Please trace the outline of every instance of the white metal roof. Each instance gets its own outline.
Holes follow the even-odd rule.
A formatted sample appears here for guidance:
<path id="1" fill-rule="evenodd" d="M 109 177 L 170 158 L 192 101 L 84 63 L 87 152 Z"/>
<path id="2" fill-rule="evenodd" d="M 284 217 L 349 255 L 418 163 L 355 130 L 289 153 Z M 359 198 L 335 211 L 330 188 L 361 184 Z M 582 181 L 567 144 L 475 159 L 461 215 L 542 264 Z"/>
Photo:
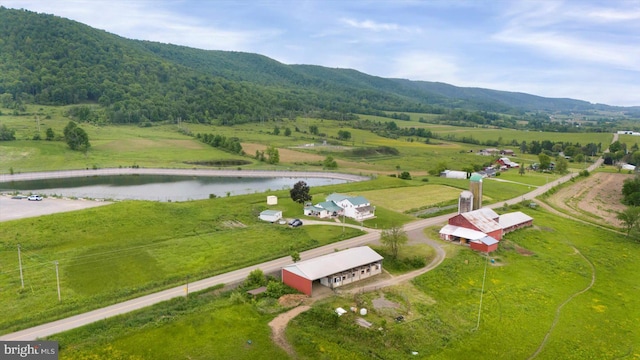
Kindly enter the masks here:
<path id="1" fill-rule="evenodd" d="M 283 268 L 283 269 L 312 281 L 337 273 L 382 260 L 384 258 L 366 245 L 361 247 L 351 248 L 311 259 L 292 264 Z"/>
<path id="2" fill-rule="evenodd" d="M 489 246 L 500 242 L 494 238 L 490 236 L 485 236 L 484 238 L 476 240 L 471 240 L 474 242 L 479 243 L 477 242 L 482 243 L 488 246 Z"/>
<path id="3" fill-rule="evenodd" d="M 507 228 L 527 222 L 533 220 L 533 218 L 521 212 L 514 212 L 510 213 L 504 214 L 499 217 L 499 224 L 503 229 Z"/>
<path id="4" fill-rule="evenodd" d="M 476 210 L 459 214 L 461 215 L 481 231 L 485 233 L 489 233 L 496 230 L 502 229 L 499 223 L 494 219 L 500 217 L 493 210 L 486 208 Z"/>
<path id="5" fill-rule="evenodd" d="M 475 230 L 457 226 L 453 225 L 445 225 L 440 231 L 441 234 L 451 235 L 454 236 L 470 240 L 479 240 L 487 236 L 486 234 Z"/>

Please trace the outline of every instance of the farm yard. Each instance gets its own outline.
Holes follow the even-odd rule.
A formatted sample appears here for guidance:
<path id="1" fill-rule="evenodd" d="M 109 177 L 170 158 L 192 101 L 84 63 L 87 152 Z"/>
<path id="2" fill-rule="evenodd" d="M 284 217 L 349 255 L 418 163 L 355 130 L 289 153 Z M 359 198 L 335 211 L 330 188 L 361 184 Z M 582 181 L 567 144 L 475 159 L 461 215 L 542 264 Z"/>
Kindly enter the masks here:
<path id="1" fill-rule="evenodd" d="M 584 358 L 596 353 L 608 357 L 637 357 L 639 306 L 633 267 L 640 259 L 637 243 L 611 231 L 557 216 L 545 209 L 519 209 L 534 217 L 534 227 L 508 234 L 491 262 L 466 248 L 443 243 L 448 255 L 440 266 L 408 283 L 367 294 L 335 295 L 316 300 L 311 309 L 294 318 L 284 333 L 297 358 L 406 358 L 415 352 L 418 358 L 528 358 Z M 294 230 L 258 223 L 255 217 L 265 207 L 263 194 L 180 203 L 122 202 L 95 209 L 2 223 L 1 236 L 8 241 L 2 264 L 15 264 L 15 243 L 22 243 L 28 289 L 18 291 L 19 303 L 9 291 L 0 297 L 10 315 L 2 319 L 4 329 L 18 329 L 46 318 L 51 319 L 182 283 L 189 276 L 202 277 L 318 246 L 361 234 L 357 229 L 310 225 Z M 364 130 L 352 130 L 352 139 L 335 146 L 299 147 L 304 144 L 322 142 L 304 131 L 314 124 L 333 142 L 342 125 L 339 121 L 301 119 L 278 122 L 279 128 L 300 128 L 289 137 L 272 135 L 274 124 L 216 127 L 203 124 L 185 124 L 191 133 L 206 132 L 241 137 L 245 155 L 233 155 L 205 145 L 165 123 L 150 128 L 86 126 L 95 146 L 86 154 L 66 154 L 63 144 L 31 141 L 24 138 L 34 129 L 24 126 L 18 129 L 22 140 L 2 144 L 2 162 L 17 172 L 77 168 L 131 166 L 132 154 L 143 167 L 204 168 L 210 159 L 243 160 L 242 169 L 297 170 L 321 170 L 327 155 L 337 160 L 338 171 L 371 176 L 373 180 L 311 189 L 316 203 L 335 191 L 365 197 L 375 206 L 377 218 L 363 222 L 367 228 L 384 229 L 416 220 L 414 211 L 456 202 L 461 190 L 468 188 L 468 181 L 428 175 L 440 162 L 455 170 L 491 162 L 492 158 L 476 155 L 481 146 L 440 139 L 427 143 L 415 138 L 385 138 Z M 87 358 L 96 353 L 104 357 L 163 358 L 179 356 L 233 358 L 282 358 L 288 356 L 271 341 L 269 322 L 291 308 L 265 298 L 242 301 L 235 294 L 212 289 L 50 337 L 61 342 L 61 358 Z M 588 221 L 611 222 L 617 198 L 605 189 L 619 187 L 625 174 L 596 173 L 560 189 L 546 201 L 556 201 L 554 207 Z M 561 175 L 526 171 L 523 175 L 512 169 L 483 183 L 484 204 L 499 204 L 557 179 Z M 563 139 L 562 134 L 467 128 L 411 122 L 401 125 L 429 128 L 442 134 L 469 135 L 488 140 L 517 138 L 530 140 Z M 49 263 L 60 259 L 64 301 L 58 305 Z M 153 343 L 170 336 L 184 347 L 178 354 L 158 348 L 151 350 L 136 345 Z M 254 160 L 253 153 L 266 150 L 268 143 L 279 148 L 280 164 L 268 164 Z M 278 192 L 284 217 L 300 217 L 300 205 L 288 199 L 287 191 Z M 611 134 L 578 133 L 565 138 L 577 142 L 610 142 Z M 363 322 L 351 314 L 333 318 L 334 307 L 370 309 Z M 482 311 L 477 323 L 484 266 L 488 266 Z M 20 286 L 14 270 L 1 273 L 11 286 Z M 526 165 L 536 161 L 535 155 L 517 154 L 513 159 Z M 47 123 L 59 131 L 65 123 L 54 117 Z M 26 309 L 39 309 L 38 318 L 19 315 Z M 427 228 L 425 235 L 438 242 L 437 231 Z M 409 181 L 396 177 L 405 170 L 414 177 Z M 414 253 L 427 258 L 434 254 L 421 248 Z M 571 171 L 579 171 L 589 164 L 570 164 Z M 185 347 L 186 338 L 207 334 Z M 401 275 L 403 270 L 392 270 L 385 278 Z M 408 251 L 424 245 L 411 243 Z M 9 117 L 9 125 L 21 119 Z M 372 324 L 368 329 L 355 322 Z"/>

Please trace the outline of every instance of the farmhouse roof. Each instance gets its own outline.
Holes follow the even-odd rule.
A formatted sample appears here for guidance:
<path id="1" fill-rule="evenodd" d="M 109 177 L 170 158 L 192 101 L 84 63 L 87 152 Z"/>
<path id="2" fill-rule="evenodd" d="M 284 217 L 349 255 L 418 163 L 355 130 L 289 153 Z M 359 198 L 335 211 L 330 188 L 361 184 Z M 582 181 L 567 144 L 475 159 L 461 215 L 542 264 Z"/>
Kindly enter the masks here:
<path id="1" fill-rule="evenodd" d="M 328 195 L 326 199 L 326 201 L 329 201 L 338 202 L 347 198 L 349 198 L 349 196 L 342 194 L 337 193 L 333 193 L 329 195 Z"/>
<path id="2" fill-rule="evenodd" d="M 324 209 L 330 212 L 335 212 L 340 211 L 343 209 L 342 208 L 332 201 L 327 201 L 319 203 L 316 206 Z"/>
<path id="3" fill-rule="evenodd" d="M 369 201 L 365 198 L 362 196 L 358 196 L 354 197 L 350 197 L 346 198 L 351 204 L 356 205 L 365 205 L 369 204 Z"/>
<path id="4" fill-rule="evenodd" d="M 288 271 L 312 281 L 337 273 L 382 260 L 383 257 L 367 246 L 348 249 L 332 253 L 326 255 L 303 261 L 284 267 Z"/>
<path id="5" fill-rule="evenodd" d="M 518 225 L 533 220 L 533 218 L 521 212 L 513 212 L 511 213 L 504 214 L 499 217 L 499 224 L 503 229 Z"/>

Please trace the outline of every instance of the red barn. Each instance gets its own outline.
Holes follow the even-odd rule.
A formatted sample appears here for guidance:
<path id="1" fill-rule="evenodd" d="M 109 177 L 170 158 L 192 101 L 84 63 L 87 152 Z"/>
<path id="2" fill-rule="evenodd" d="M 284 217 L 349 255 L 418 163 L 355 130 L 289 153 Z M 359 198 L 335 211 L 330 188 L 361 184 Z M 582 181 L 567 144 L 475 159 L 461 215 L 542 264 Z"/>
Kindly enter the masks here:
<path id="1" fill-rule="evenodd" d="M 487 253 L 497 250 L 499 241 L 491 237 L 487 236 L 478 240 L 474 240 L 470 242 L 470 247 L 475 250 Z"/>
<path id="2" fill-rule="evenodd" d="M 362 246 L 332 253 L 322 256 L 292 264 L 283 268 L 281 273 L 283 282 L 287 285 L 298 290 L 311 297 L 314 283 L 318 283 L 332 289 L 382 273 L 382 263 L 383 257 L 367 246 Z"/>
<path id="3" fill-rule="evenodd" d="M 448 224 L 479 231 L 499 241 L 502 239 L 503 229 L 499 223 L 499 215 L 492 210 L 487 208 L 483 208 L 473 211 L 459 214 L 449 219 Z"/>
<path id="4" fill-rule="evenodd" d="M 504 234 L 514 231 L 523 227 L 532 226 L 533 218 L 521 212 L 514 212 L 499 216 L 499 223 L 502 228 Z"/>

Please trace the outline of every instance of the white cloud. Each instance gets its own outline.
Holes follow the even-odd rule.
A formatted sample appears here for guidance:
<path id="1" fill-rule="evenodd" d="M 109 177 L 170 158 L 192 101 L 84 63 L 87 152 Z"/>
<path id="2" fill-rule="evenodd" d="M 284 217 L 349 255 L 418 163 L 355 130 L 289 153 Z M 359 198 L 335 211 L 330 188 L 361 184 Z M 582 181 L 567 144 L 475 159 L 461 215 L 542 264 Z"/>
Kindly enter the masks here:
<path id="1" fill-rule="evenodd" d="M 263 41 L 267 38 L 279 35 L 278 31 L 273 29 L 245 30 L 224 29 L 208 23 L 201 17 L 177 13 L 161 6 L 151 6 L 153 2 L 141 1 L 95 1 L 70 0 L 66 1 L 3 1 L 3 5 L 8 7 L 25 8 L 34 11 L 46 13 L 53 13 L 58 16 L 64 17 L 125 37 L 134 39 L 155 41 L 182 45 L 204 49 L 211 49 L 245 51 L 251 51 L 251 44 Z M 157 5 L 166 5 L 171 3 L 164 2 Z"/>
<path id="2" fill-rule="evenodd" d="M 388 73 L 383 75 L 389 77 L 410 79 L 414 80 L 435 81 L 454 83 L 458 83 L 459 68 L 456 64 L 456 60 L 453 56 L 424 52 L 412 52 L 400 54 L 393 59 Z"/>
<path id="3" fill-rule="evenodd" d="M 390 23 L 379 23 L 369 20 L 359 21 L 352 19 L 342 19 L 342 22 L 352 27 L 369 30 L 376 31 L 396 31 L 401 28 L 399 25 Z"/>

